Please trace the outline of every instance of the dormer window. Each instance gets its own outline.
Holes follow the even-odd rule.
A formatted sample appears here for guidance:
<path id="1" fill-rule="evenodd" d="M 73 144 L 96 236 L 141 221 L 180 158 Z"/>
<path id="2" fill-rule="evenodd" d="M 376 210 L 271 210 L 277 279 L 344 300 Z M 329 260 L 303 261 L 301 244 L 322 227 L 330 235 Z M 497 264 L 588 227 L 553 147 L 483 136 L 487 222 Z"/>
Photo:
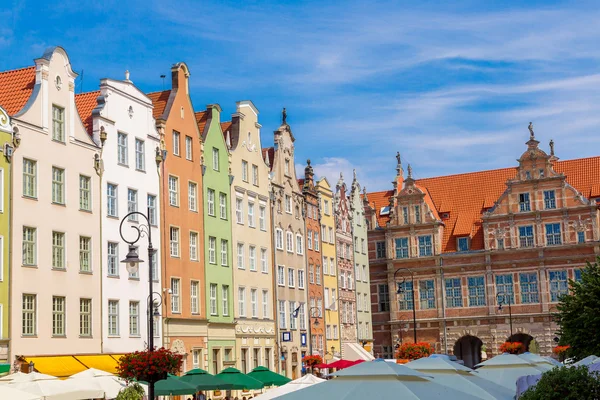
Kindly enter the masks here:
<path id="1" fill-rule="evenodd" d="M 446 212 L 447 213 L 442 213 L 441 216 L 442 219 L 445 220 L 449 219 L 449 216 L 450 214 Z"/>
<path id="2" fill-rule="evenodd" d="M 284 169 L 284 173 L 287 175 L 289 175 L 290 169 L 290 161 L 289 159 L 285 159 Z"/>
<path id="3" fill-rule="evenodd" d="M 504 240 L 503 238 L 499 238 L 498 240 L 497 238 L 497 249 L 500 250 L 504 250 L 505 247 Z"/>
<path id="4" fill-rule="evenodd" d="M 544 201 L 545 209 L 555 209 L 556 207 L 555 192 L 554 190 L 546 190 L 548 191 L 544 191 Z"/>
<path id="5" fill-rule="evenodd" d="M 469 251 L 469 246 L 470 244 L 469 237 L 460 237 L 457 239 L 457 243 L 458 251 L 460 252 L 464 252 Z"/>
<path id="6" fill-rule="evenodd" d="M 408 218 L 408 207 L 403 207 L 403 218 L 404 224 L 408 224 L 409 223 Z"/>
<path id="7" fill-rule="evenodd" d="M 531 173 L 528 169 L 526 172 L 525 170 L 525 175 L 527 180 L 531 180 Z"/>
<path id="8" fill-rule="evenodd" d="M 522 212 L 531 211 L 530 202 L 530 198 L 529 193 L 522 193 L 520 194 L 519 195 L 519 203 L 520 211 Z"/>
<path id="9" fill-rule="evenodd" d="M 65 139 L 64 108 L 53 105 L 52 108 L 52 118 L 53 122 L 52 137 L 53 140 L 64 143 Z"/>
<path id="10" fill-rule="evenodd" d="M 545 177 L 545 173 L 544 169 L 540 169 L 539 172 L 539 176 L 540 178 L 544 178 Z"/>
<path id="11" fill-rule="evenodd" d="M 389 215 L 390 211 L 390 207 L 388 206 L 384 207 L 381 207 L 380 211 L 380 215 L 382 216 L 385 215 Z"/>
<path id="12" fill-rule="evenodd" d="M 421 208 L 418 204 L 416 207 L 415 205 L 415 222 L 417 223 L 421 223 Z"/>

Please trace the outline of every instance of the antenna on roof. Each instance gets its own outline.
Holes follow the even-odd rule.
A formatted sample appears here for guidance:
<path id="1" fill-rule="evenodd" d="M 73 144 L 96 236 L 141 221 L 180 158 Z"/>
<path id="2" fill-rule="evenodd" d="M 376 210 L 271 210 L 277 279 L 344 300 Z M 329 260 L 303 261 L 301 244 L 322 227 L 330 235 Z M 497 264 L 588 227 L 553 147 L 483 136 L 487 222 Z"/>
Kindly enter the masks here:
<path id="1" fill-rule="evenodd" d="M 163 91 L 165 88 L 165 81 L 164 81 L 166 76 L 165 74 L 161 74 L 160 77 L 161 79 L 162 77 Z"/>
<path id="2" fill-rule="evenodd" d="M 80 88 L 79 93 L 82 93 L 83 91 L 83 81 L 84 75 L 84 71 L 83 68 L 79 76 L 80 78 Z"/>

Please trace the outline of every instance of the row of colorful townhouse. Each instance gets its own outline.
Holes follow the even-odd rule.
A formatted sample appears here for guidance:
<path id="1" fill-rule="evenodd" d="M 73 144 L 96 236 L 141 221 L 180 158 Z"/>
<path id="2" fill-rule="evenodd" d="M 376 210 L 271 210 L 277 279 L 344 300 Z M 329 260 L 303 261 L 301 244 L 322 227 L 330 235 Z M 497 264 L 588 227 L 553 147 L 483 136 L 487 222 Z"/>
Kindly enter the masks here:
<path id="1" fill-rule="evenodd" d="M 98 91 L 75 94 L 75 73 L 63 47 L 49 48 L 32 66 L 0 73 L 0 135 L 2 156 L 0 160 L 0 362 L 22 362 L 68 369 L 66 358 L 55 356 L 118 354 L 143 349 L 148 343 L 148 313 L 153 314 L 154 342 L 185 355 L 184 370 L 200 367 L 214 373 L 232 365 L 246 372 L 260 364 L 294 378 L 301 376 L 303 355 L 317 353 L 330 360 L 336 357 L 369 358 L 372 345 L 371 308 L 367 247 L 367 226 L 356 175 L 349 189 L 341 178 L 334 188 L 324 177 L 317 181 L 308 160 L 303 180 L 296 177 L 294 153 L 295 138 L 283 112 L 283 122 L 274 133 L 274 147 L 262 148 L 258 110 L 251 101 L 240 101 L 229 122 L 221 122 L 221 107 L 215 103 L 199 111 L 192 104 L 189 89 L 190 72 L 184 62 L 172 65 L 171 89 L 145 94 L 135 86 L 126 71 L 124 80 L 102 79 Z M 139 230 L 143 233 L 134 250 L 144 261 L 138 270 L 129 269 L 121 262 L 131 250 L 126 242 L 135 240 Z M 150 271 L 153 281 L 153 295 L 147 290 Z M 151 235 L 153 254 L 146 253 Z"/>

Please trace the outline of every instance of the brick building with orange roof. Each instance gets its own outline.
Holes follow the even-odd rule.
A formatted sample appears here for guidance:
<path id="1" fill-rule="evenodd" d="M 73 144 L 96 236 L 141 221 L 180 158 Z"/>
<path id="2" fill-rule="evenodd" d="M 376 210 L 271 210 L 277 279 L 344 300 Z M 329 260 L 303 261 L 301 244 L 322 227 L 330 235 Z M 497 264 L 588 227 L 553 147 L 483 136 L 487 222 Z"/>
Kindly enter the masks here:
<path id="1" fill-rule="evenodd" d="M 409 164 L 406 178 L 398 153 L 396 175 L 392 190 L 364 194 L 365 214 L 369 228 L 369 256 L 375 356 L 391 358 L 400 342 L 413 342 L 413 298 L 416 306 L 416 340 L 435 344 L 436 351 L 455 355 L 469 366 L 498 353 L 499 345 L 508 340 L 523 342 L 528 350 L 546 355 L 551 353 L 557 328 L 551 316 L 561 295 L 568 291 L 568 279 L 580 279 L 580 269 L 600 253 L 598 200 L 600 196 L 600 157 L 561 161 L 554 155 L 554 143 L 550 141 L 550 155 L 541 150 L 530 125 L 530 136 L 526 150 L 519 159 L 517 167 L 415 180 Z"/>

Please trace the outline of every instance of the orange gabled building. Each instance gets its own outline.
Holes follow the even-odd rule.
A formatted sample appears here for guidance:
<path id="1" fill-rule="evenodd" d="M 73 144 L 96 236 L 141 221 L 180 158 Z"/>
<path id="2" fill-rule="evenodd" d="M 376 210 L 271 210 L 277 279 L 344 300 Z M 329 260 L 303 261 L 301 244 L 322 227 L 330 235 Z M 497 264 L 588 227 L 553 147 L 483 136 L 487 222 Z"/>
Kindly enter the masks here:
<path id="1" fill-rule="evenodd" d="M 205 360 L 207 345 L 207 329 L 206 308 L 204 290 L 204 250 L 202 178 L 201 155 L 201 137 L 189 93 L 189 71 L 186 63 L 177 63 L 172 68 L 172 89 L 148 94 L 154 105 L 153 113 L 161 139 L 161 145 L 165 159 L 162 165 L 161 192 L 162 252 L 163 311 L 163 335 L 165 347 L 186 355 L 184 361 L 184 372 L 193 368 L 206 369 Z"/>
<path id="2" fill-rule="evenodd" d="M 568 279 L 580 279 L 580 269 L 600 252 L 599 242 L 600 156 L 559 162 L 554 153 L 554 144 L 550 142 L 550 155 L 541 150 L 530 126 L 530 139 L 517 167 L 414 180 L 410 164 L 405 178 L 399 153 L 393 190 L 365 194 L 363 198 L 369 230 L 368 236 L 375 352 L 377 357 L 391 358 L 400 342 L 413 342 L 413 293 L 416 306 L 417 340 L 435 344 L 437 352 L 453 353 L 469 367 L 499 352 L 499 345 L 508 340 L 524 342 L 528 350 L 545 355 L 551 354 L 557 328 L 551 317 L 560 295 L 568 291 Z"/>

